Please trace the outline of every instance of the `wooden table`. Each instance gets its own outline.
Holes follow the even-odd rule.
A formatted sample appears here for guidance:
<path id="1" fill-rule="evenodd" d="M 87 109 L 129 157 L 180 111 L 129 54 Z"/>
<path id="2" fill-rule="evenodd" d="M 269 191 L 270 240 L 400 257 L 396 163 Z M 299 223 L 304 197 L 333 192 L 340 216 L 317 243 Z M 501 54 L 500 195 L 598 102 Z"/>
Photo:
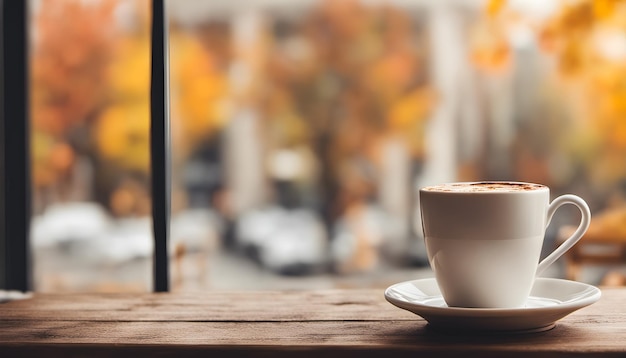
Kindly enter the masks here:
<path id="1" fill-rule="evenodd" d="M 302 356 L 329 357 L 333 356 L 386 357 L 474 356 L 487 357 L 544 357 L 577 355 L 626 357 L 626 288 L 603 288 L 601 300 L 558 321 L 555 328 L 547 332 L 515 335 L 486 335 L 448 334 L 435 331 L 420 317 L 391 305 L 384 298 L 382 290 L 363 290 L 225 292 L 138 294 L 37 294 L 32 298 L 0 304 L 0 357 L 25 356 L 49 357 L 58 356 L 204 356 Z"/>

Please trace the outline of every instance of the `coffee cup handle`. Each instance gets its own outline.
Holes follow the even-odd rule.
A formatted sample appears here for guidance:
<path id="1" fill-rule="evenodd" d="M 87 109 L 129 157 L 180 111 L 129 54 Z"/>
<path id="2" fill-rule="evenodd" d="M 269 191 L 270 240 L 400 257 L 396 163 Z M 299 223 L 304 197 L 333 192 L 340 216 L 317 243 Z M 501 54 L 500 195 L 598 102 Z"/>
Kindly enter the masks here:
<path id="1" fill-rule="evenodd" d="M 587 230 L 589 226 L 591 218 L 591 212 L 586 202 L 581 198 L 575 195 L 567 194 L 558 197 L 551 202 L 548 207 L 547 216 L 546 229 L 549 224 L 554 214 L 559 207 L 566 204 L 571 204 L 577 206 L 581 213 L 581 220 L 579 225 L 575 232 L 557 248 L 539 263 L 536 272 L 536 276 L 538 276 L 548 267 L 552 264 L 567 251 L 573 247 L 582 237 Z"/>

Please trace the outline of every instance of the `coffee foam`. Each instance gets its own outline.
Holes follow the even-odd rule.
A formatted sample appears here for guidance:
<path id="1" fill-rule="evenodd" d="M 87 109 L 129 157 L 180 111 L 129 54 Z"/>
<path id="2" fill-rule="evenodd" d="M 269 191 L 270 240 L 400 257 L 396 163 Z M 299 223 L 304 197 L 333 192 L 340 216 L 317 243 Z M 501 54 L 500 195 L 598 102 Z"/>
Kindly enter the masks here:
<path id="1" fill-rule="evenodd" d="M 430 186 L 421 189 L 425 191 L 450 192 L 468 193 L 489 192 L 521 192 L 538 190 L 547 188 L 543 185 L 530 183 L 508 182 L 469 182 L 465 183 L 452 183 Z"/>

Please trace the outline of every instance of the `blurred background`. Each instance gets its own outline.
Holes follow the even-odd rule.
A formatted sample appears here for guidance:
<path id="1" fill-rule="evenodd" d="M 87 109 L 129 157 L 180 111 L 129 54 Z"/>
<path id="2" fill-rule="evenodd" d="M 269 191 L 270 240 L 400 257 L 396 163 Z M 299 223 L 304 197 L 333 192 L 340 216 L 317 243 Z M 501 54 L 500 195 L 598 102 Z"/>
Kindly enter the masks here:
<path id="1" fill-rule="evenodd" d="M 171 290 L 254 289 L 302 289 L 388 286 L 399 281 L 432 276 L 423 246 L 416 193 L 420 186 L 452 181 L 497 180 L 529 181 L 549 185 L 552 197 L 572 192 L 584 198 L 593 210 L 593 235 L 614 239 L 619 244 L 594 248 L 602 258 L 589 268 L 573 267 L 563 258 L 547 274 L 601 284 L 622 284 L 626 231 L 626 0 L 577 1 L 275 0 L 242 1 L 179 0 L 166 2 L 169 16 L 173 192 L 170 255 Z M 30 0 L 30 74 L 33 207 L 31 238 L 35 290 L 45 292 L 74 291 L 151 291 L 152 251 L 149 144 L 150 0 Z M 580 220 L 576 209 L 564 208 L 558 211 L 546 235 L 545 253 L 552 250 L 569 226 Z"/>

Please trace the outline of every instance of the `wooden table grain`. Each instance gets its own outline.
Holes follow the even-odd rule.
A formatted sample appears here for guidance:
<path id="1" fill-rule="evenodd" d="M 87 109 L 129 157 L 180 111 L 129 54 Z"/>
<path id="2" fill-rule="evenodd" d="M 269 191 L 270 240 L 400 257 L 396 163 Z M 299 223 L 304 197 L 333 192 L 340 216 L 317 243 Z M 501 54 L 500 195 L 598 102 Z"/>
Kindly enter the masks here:
<path id="1" fill-rule="evenodd" d="M 122 294 L 35 294 L 32 298 L 0 304 L 0 357 L 25 356 L 62 357 L 81 356 L 97 357 L 106 356 L 291 356 L 296 354 L 300 356 L 333 357 L 337 356 L 382 357 L 476 356 L 485 357 L 562 357 L 576 355 L 626 357 L 626 288 L 602 288 L 602 298 L 592 305 L 575 312 L 559 321 L 554 329 L 545 332 L 514 335 L 449 334 L 431 329 L 421 317 L 397 308 L 385 301 L 382 290 L 362 289 L 311 291 L 266 291 Z"/>

